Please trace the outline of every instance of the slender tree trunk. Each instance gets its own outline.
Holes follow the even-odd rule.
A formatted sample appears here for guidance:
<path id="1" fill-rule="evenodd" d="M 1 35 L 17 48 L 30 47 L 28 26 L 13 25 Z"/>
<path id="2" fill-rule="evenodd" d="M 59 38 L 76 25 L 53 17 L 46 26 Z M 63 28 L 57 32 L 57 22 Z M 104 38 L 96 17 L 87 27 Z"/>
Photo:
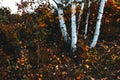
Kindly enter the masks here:
<path id="1" fill-rule="evenodd" d="M 90 0 L 88 2 L 88 8 L 87 15 L 85 28 L 84 39 L 88 38 L 87 37 L 88 25 L 89 18 L 90 14 L 90 10 L 91 2 Z"/>
<path id="2" fill-rule="evenodd" d="M 76 15 L 75 17 L 76 9 L 76 3 L 75 5 L 74 1 L 72 1 L 72 12 L 71 17 L 72 15 L 71 20 L 71 48 L 72 52 L 76 51 L 77 37 L 77 33 L 76 30 L 77 32 L 76 27 Z"/>
<path id="3" fill-rule="evenodd" d="M 61 33 L 62 31 L 62 36 L 64 37 L 64 41 L 67 43 L 68 43 L 69 37 L 68 32 L 67 34 L 66 24 L 65 23 L 63 13 L 64 15 L 63 10 L 64 9 L 58 8 L 58 13 L 60 25 Z"/>
<path id="4" fill-rule="evenodd" d="M 81 19 L 83 13 L 84 5 L 85 4 L 84 0 L 82 1 L 80 2 L 82 2 L 80 6 L 81 6 L 80 12 L 78 18 L 77 25 L 78 23 L 77 30 L 77 36 L 79 31 Z"/>
<path id="5" fill-rule="evenodd" d="M 90 48 L 91 48 L 95 47 L 98 40 L 98 38 L 100 33 L 100 29 L 101 21 L 104 9 L 105 3 L 107 0 L 101 0 L 99 9 L 98 14 L 96 25 L 96 29 L 95 30 L 93 39 L 91 45 L 90 43 Z"/>

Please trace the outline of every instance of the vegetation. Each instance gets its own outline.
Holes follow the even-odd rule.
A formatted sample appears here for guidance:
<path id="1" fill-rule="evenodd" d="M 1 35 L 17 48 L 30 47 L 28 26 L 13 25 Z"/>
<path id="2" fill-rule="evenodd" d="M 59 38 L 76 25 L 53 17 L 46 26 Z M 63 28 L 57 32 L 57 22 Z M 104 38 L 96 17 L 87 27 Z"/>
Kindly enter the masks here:
<path id="1" fill-rule="evenodd" d="M 78 46 L 77 50 L 74 54 L 76 55 L 70 57 L 69 52 L 70 54 L 69 45 L 64 44 L 64 39 L 61 37 L 62 35 L 60 31 L 59 22 L 59 18 L 56 10 L 53 14 L 49 8 L 49 5 L 45 4 L 39 5 L 39 6 L 35 11 L 34 13 L 26 13 L 23 11 L 22 15 L 12 14 L 10 14 L 10 11 L 6 8 L 1 8 L 0 11 L 0 65 L 0 79 L 3 80 L 58 80 L 62 80 L 60 79 L 69 80 L 103 80 L 119 80 L 120 78 L 120 64 L 119 66 L 120 58 L 120 10 L 118 4 L 111 2 L 113 0 L 108 0 L 108 2 L 105 7 L 105 11 L 103 15 L 102 23 L 101 28 L 101 32 L 99 40 L 97 46 L 93 49 L 89 49 L 88 46 L 89 43 L 92 38 L 94 29 L 95 29 L 95 17 L 97 14 L 98 5 L 93 5 L 97 3 L 92 3 L 91 6 L 91 11 L 89 23 L 88 36 L 86 40 L 84 40 L 84 29 L 85 21 L 86 13 L 83 13 L 82 20 L 79 31 L 78 38 L 77 46 Z M 65 20 L 67 24 L 68 32 L 70 32 L 69 24 L 70 22 L 70 7 L 66 7 L 64 11 L 65 13 Z M 78 11 L 80 8 L 81 7 L 77 7 Z M 77 12 L 76 16 L 77 14 L 80 12 Z"/>

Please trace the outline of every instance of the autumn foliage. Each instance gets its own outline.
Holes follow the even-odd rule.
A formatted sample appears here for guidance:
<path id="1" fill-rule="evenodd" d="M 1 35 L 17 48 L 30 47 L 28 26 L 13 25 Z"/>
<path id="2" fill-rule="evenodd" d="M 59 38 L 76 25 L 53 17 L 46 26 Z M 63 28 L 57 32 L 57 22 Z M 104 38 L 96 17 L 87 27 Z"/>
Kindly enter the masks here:
<path id="1" fill-rule="evenodd" d="M 98 44 L 95 49 L 89 50 L 88 45 L 90 43 L 93 33 L 95 26 L 95 16 L 97 15 L 97 11 L 98 5 L 93 5 L 96 3 L 93 3 L 91 7 L 91 11 L 89 23 L 89 31 L 87 40 L 84 40 L 83 37 L 84 30 L 85 20 L 86 13 L 83 14 L 82 19 L 80 30 L 78 37 L 79 38 L 78 43 L 78 49 L 74 57 L 69 56 L 69 46 L 66 46 L 61 36 L 58 19 L 59 19 L 57 12 L 52 13 L 50 8 L 49 5 L 43 4 L 38 7 L 35 11 L 34 13 L 23 13 L 23 15 L 11 14 L 10 15 L 10 11 L 5 8 L 1 8 L 0 11 L 0 79 L 3 80 L 49 80 L 62 80 L 60 79 L 67 80 L 97 80 L 95 79 L 102 80 L 119 80 L 120 78 L 120 64 L 119 66 L 120 58 L 120 24 L 120 12 L 119 7 L 117 3 L 114 3 L 114 0 L 108 0 L 108 2 L 106 5 L 105 10 L 102 21 L 100 38 Z M 65 20 L 68 26 L 67 28 L 69 28 L 70 18 L 70 6 L 64 10 L 65 14 Z M 69 29 L 68 33 L 71 30 Z M 79 11 L 79 6 L 78 9 Z"/>
<path id="2" fill-rule="evenodd" d="M 115 0 L 108 0 L 107 6 L 108 4 L 108 6 L 112 6 L 112 8 L 113 8 L 117 10 L 117 9 L 120 10 L 120 2 Z"/>

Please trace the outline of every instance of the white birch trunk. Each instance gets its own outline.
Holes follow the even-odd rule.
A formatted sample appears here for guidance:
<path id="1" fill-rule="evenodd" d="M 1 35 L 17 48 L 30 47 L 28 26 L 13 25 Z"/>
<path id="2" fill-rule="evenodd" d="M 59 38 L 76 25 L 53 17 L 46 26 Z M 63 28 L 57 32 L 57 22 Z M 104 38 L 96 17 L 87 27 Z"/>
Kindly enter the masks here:
<path id="1" fill-rule="evenodd" d="M 90 48 L 91 48 L 95 47 L 98 40 L 98 38 L 100 33 L 100 29 L 101 21 L 104 9 L 105 3 L 107 0 L 101 0 L 99 9 L 98 14 L 96 25 L 96 29 L 95 30 L 93 39 L 91 45 L 90 43 Z"/>
<path id="2" fill-rule="evenodd" d="M 83 13 L 84 6 L 85 2 L 83 1 L 82 0 L 80 12 L 78 17 L 78 21 L 76 22 L 78 22 L 77 31 L 77 36 L 78 34 L 80 25 L 81 17 Z"/>
<path id="3" fill-rule="evenodd" d="M 89 0 L 88 4 L 88 8 L 87 15 L 85 28 L 84 39 L 88 38 L 87 37 L 88 25 L 89 18 L 90 14 L 90 11 L 91 1 Z"/>
<path id="4" fill-rule="evenodd" d="M 71 48 L 72 52 L 76 51 L 77 37 L 77 33 L 76 30 L 77 32 L 76 27 L 76 15 L 75 17 L 76 9 L 76 5 L 73 0 L 72 2 L 71 6 L 72 4 L 72 8 L 71 21 Z"/>
<path id="5" fill-rule="evenodd" d="M 62 31 L 62 35 L 64 38 L 64 40 L 67 44 L 68 40 L 68 36 L 69 37 L 67 32 L 66 25 L 65 23 L 63 13 L 64 15 L 63 10 L 64 9 L 58 8 L 58 13 L 60 25 L 61 33 Z"/>

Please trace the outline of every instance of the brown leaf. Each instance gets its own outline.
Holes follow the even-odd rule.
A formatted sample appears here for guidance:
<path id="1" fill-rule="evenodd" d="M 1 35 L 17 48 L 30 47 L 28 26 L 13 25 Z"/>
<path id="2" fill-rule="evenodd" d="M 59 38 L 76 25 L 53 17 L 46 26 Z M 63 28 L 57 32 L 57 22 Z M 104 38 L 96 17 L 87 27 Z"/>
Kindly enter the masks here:
<path id="1" fill-rule="evenodd" d="M 0 73 L 2 74 L 2 78 L 3 77 L 7 76 L 7 72 L 5 71 L 1 71 Z"/>

